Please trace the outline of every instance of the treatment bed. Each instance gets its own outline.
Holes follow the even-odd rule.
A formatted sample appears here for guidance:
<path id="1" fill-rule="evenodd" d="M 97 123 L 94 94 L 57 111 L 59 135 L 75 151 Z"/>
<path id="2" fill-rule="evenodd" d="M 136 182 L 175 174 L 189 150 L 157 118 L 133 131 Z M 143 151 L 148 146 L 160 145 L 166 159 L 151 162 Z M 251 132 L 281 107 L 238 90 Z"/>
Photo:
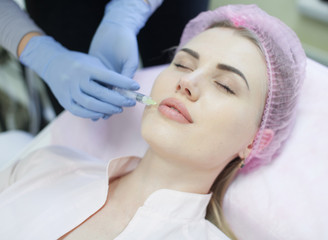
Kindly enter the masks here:
<path id="1" fill-rule="evenodd" d="M 262 167 L 248 174 L 239 174 L 237 178 L 229 188 L 224 201 L 224 211 L 227 219 L 238 238 L 242 240 L 291 240 L 328 239 L 328 105 L 328 68 L 308 58 L 307 67 L 307 74 L 301 94 L 297 111 L 298 117 L 293 131 L 283 151 L 270 165 Z M 148 146 L 142 139 L 139 129 L 143 108 L 139 102 L 135 108 L 126 108 L 122 114 L 113 116 L 107 120 L 92 121 L 73 116 L 68 112 L 64 112 L 35 137 L 31 138 L 25 133 L 16 132 L 0 134 L 0 150 L 1 154 L 0 165 L 0 171 L 32 151 L 48 145 L 64 145 L 105 160 L 123 155 L 137 155 L 142 156 Z M 139 70 L 134 78 L 141 84 L 140 93 L 149 94 L 153 80 L 164 66 L 160 66 Z"/>

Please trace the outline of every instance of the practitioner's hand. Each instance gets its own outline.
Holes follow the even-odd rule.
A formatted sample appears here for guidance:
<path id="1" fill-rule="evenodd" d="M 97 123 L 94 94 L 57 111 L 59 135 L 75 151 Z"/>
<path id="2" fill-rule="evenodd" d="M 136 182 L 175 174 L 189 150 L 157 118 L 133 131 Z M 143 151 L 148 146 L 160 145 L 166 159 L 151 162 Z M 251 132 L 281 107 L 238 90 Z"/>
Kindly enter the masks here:
<path id="1" fill-rule="evenodd" d="M 138 48 L 136 36 L 134 32 L 129 29 L 116 24 L 108 22 L 107 24 L 102 23 L 99 27 L 93 39 L 90 47 L 89 54 L 98 58 L 108 68 L 127 77 L 132 78 L 138 67 L 139 58 L 138 53 Z"/>
<path id="2" fill-rule="evenodd" d="M 128 77 L 132 78 L 138 66 L 138 48 L 136 36 L 154 10 L 152 7 L 143 0 L 113 0 L 107 4 L 105 14 L 94 36 L 91 44 L 89 53 L 98 58 L 109 68 Z"/>
<path id="3" fill-rule="evenodd" d="M 111 85 L 130 90 L 136 90 L 140 87 L 136 82 L 131 79 L 107 69 L 98 58 L 81 53 L 68 50 L 50 37 L 44 36 L 38 36 L 31 38 L 20 56 L 20 61 L 38 73 L 49 86 L 56 97 L 62 106 L 74 114 L 81 117 L 94 119 L 105 118 L 113 114 L 121 112 L 123 106 L 131 106 L 135 105 L 135 100 L 126 98 L 116 92 L 109 89 L 105 86 Z"/>

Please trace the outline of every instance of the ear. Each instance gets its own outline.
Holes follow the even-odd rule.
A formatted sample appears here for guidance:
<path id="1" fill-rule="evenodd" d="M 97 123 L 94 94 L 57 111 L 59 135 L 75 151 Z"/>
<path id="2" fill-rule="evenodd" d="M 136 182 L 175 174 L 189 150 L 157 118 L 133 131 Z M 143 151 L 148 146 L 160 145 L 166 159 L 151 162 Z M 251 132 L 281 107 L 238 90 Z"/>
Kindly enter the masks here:
<path id="1" fill-rule="evenodd" d="M 260 152 L 268 146 L 271 142 L 274 136 L 274 131 L 270 129 L 264 129 L 262 133 L 263 134 L 262 137 L 259 147 L 258 152 Z M 242 159 L 246 159 L 250 154 L 252 150 L 254 141 L 254 138 L 253 140 L 244 150 L 239 153 L 239 157 Z M 256 135 L 256 137 L 259 133 L 259 130 Z"/>
<path id="2" fill-rule="evenodd" d="M 264 129 L 262 134 L 262 138 L 259 146 L 258 152 L 260 152 L 264 150 L 271 142 L 274 136 L 274 131 L 270 129 Z"/>
<path id="3" fill-rule="evenodd" d="M 253 144 L 253 140 L 245 149 L 240 152 L 239 151 L 239 155 L 240 159 L 246 159 L 250 154 L 252 150 Z"/>

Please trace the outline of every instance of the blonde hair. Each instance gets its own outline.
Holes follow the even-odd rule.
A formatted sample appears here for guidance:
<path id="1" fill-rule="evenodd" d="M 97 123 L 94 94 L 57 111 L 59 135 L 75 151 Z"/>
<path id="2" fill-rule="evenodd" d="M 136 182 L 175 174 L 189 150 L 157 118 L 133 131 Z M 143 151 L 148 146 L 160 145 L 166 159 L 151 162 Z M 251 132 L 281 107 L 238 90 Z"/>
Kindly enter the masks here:
<path id="1" fill-rule="evenodd" d="M 236 176 L 243 163 L 243 160 L 238 157 L 228 163 L 227 165 L 218 176 L 211 187 L 212 197 L 207 208 L 206 220 L 207 219 L 215 225 L 231 239 L 233 240 L 237 240 L 237 238 L 226 221 L 223 212 L 223 202 L 224 196 L 229 186 Z M 240 27 L 235 27 L 230 21 L 226 20 L 221 22 L 213 24 L 208 28 L 221 27 L 236 29 L 237 33 L 244 37 L 248 39 L 252 42 L 263 52 L 260 44 L 254 34 L 248 30 L 244 28 Z"/>
<path id="2" fill-rule="evenodd" d="M 243 160 L 238 157 L 231 161 L 227 165 L 223 170 L 218 176 L 211 187 L 212 197 L 207 208 L 206 220 L 207 219 L 215 225 L 231 239 L 236 240 L 236 237 L 230 228 L 224 217 L 222 206 L 223 206 L 223 199 L 229 185 L 235 178 L 242 164 Z"/>

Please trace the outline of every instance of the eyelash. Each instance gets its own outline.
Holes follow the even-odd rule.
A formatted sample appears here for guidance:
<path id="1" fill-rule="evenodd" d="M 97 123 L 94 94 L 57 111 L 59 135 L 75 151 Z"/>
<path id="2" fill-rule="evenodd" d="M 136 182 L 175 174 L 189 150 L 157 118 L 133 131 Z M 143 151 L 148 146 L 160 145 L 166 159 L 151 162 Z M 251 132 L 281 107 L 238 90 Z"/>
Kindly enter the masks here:
<path id="1" fill-rule="evenodd" d="M 215 82 L 215 83 L 227 91 L 228 94 L 232 94 L 235 95 L 235 92 L 230 89 L 229 87 L 218 82 Z"/>
<path id="2" fill-rule="evenodd" d="M 229 87 L 218 82 L 215 82 L 215 83 L 224 89 L 228 94 L 232 94 L 235 95 L 235 92 L 230 89 Z M 185 66 L 178 63 L 174 63 L 175 66 L 179 68 L 188 69 L 186 70 L 191 70 L 191 69 Z"/>
<path id="3" fill-rule="evenodd" d="M 174 63 L 175 66 L 179 68 L 187 69 L 188 70 L 193 70 L 185 66 L 178 63 Z"/>

